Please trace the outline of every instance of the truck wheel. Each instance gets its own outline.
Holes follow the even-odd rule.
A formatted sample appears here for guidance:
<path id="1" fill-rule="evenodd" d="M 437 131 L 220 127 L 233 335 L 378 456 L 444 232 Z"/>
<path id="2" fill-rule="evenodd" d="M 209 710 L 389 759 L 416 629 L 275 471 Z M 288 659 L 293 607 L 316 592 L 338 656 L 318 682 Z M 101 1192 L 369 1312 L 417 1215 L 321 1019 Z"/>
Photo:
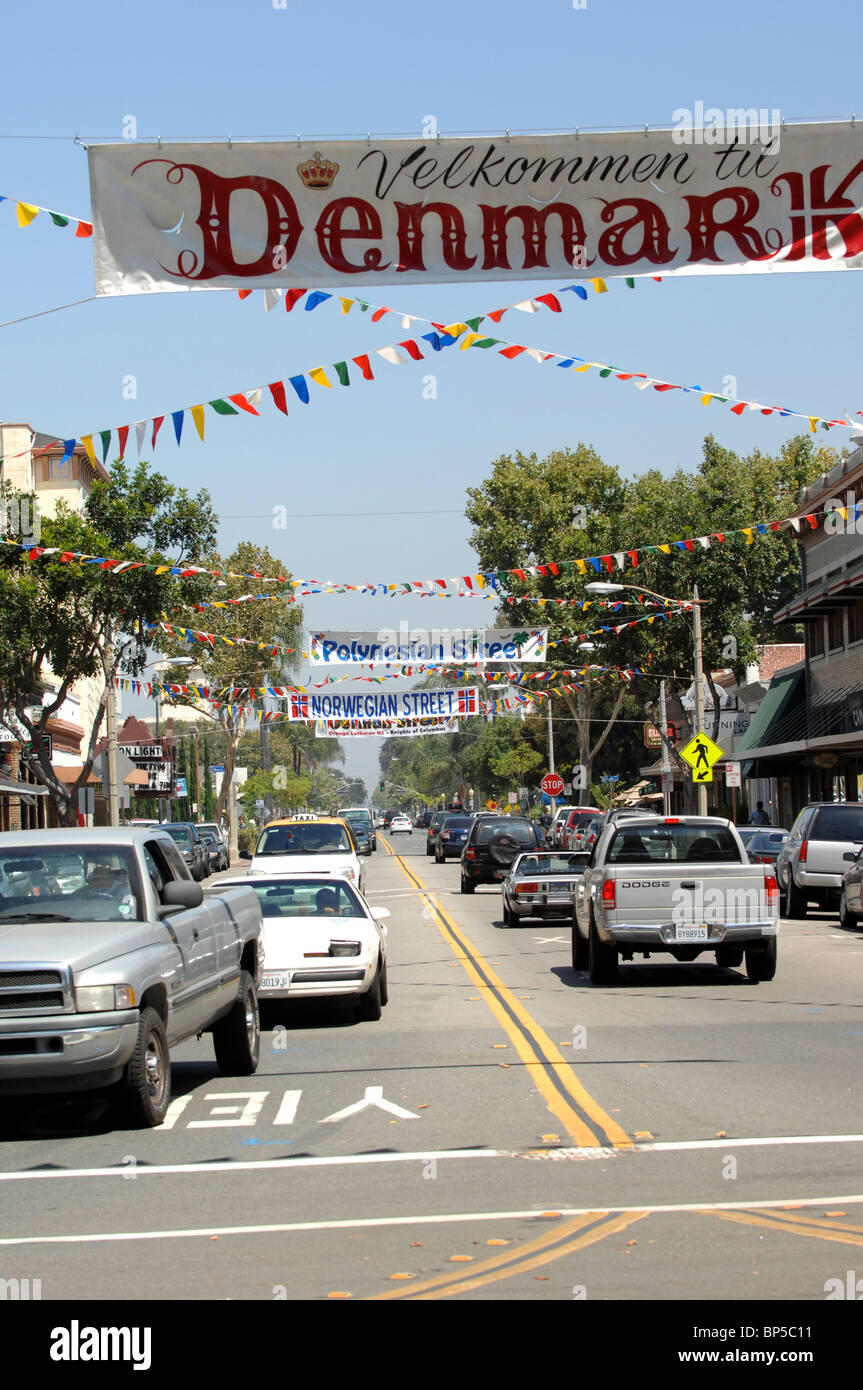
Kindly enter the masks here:
<path id="1" fill-rule="evenodd" d="M 222 1074 L 230 1076 L 252 1075 L 257 1069 L 260 1055 L 260 1027 L 258 1002 L 254 981 L 247 972 L 241 970 L 238 996 L 229 1013 L 213 1027 L 212 1032 L 216 1060 Z"/>
<path id="2" fill-rule="evenodd" d="M 356 1017 L 363 1021 L 375 1021 L 381 1018 L 382 1005 L 381 968 L 380 963 L 371 984 L 362 996 L 356 1010 Z"/>
<path id="3" fill-rule="evenodd" d="M 170 1099 L 171 1068 L 166 1031 L 161 1018 L 153 1008 L 145 1008 L 140 1015 L 135 1049 L 126 1065 L 120 1085 L 124 1107 L 131 1123 L 137 1127 L 155 1127 L 163 1123 Z"/>
<path id="4" fill-rule="evenodd" d="M 722 946 L 717 948 L 716 953 L 716 961 L 718 966 L 725 968 L 735 968 L 740 966 L 743 962 L 744 953 L 742 948 L 730 946 Z"/>
<path id="5" fill-rule="evenodd" d="M 591 982 L 597 985 L 611 985 L 617 983 L 618 969 L 618 955 L 616 947 L 607 945 L 600 941 L 593 918 L 591 916 L 588 946 L 588 971 Z"/>
<path id="6" fill-rule="evenodd" d="M 575 971 L 584 972 L 588 969 L 589 959 L 589 943 L 581 934 L 578 929 L 577 922 L 573 919 L 572 928 L 572 967 Z"/>
<path id="7" fill-rule="evenodd" d="M 852 913 L 848 910 L 846 896 L 844 887 L 840 895 L 839 909 L 839 918 L 840 924 L 843 928 L 850 929 L 858 927 L 861 919 L 857 914 Z"/>
<path id="8" fill-rule="evenodd" d="M 754 983 L 770 981 L 774 978 L 777 964 L 777 938 L 773 937 L 768 940 L 765 948 L 749 949 L 745 951 L 746 970 L 749 980 Z"/>
<path id="9" fill-rule="evenodd" d="M 784 902 L 784 916 L 789 919 L 801 919 L 807 916 L 807 900 L 804 894 L 795 884 L 793 878 L 793 871 L 789 870 L 788 878 L 785 885 Z"/>

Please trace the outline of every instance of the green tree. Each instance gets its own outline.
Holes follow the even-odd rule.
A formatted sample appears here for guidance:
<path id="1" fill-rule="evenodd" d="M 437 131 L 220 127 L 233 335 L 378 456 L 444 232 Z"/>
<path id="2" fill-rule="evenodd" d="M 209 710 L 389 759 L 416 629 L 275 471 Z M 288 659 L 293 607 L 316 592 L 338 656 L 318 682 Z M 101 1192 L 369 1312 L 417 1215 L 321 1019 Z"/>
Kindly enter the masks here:
<path id="1" fill-rule="evenodd" d="M 32 558 L 13 546 L 0 546 L 0 722 L 24 742 L 23 760 L 51 796 L 60 824 L 75 824 L 78 790 L 86 784 L 104 721 L 108 696 L 119 674 L 140 675 L 146 663 L 150 638 L 146 624 L 158 620 L 161 611 L 176 601 L 177 580 L 152 568 L 104 569 L 101 565 Z M 61 553 L 76 552 L 126 561 L 133 566 L 155 561 L 166 565 L 189 564 L 213 546 L 217 520 L 206 490 L 193 496 L 141 462 L 134 468 L 116 460 L 106 481 L 97 480 L 78 513 L 60 502 L 55 518 L 42 518 L 41 546 Z M 53 770 L 44 738 L 48 721 L 56 716 L 76 683 L 89 678 L 98 682 L 102 692 L 82 749 L 82 770 L 74 786 L 63 784 Z M 183 580 L 183 598 L 191 603 L 205 597 L 213 587 L 210 575 Z M 7 488 L 4 495 L 21 501 L 27 494 L 14 494 Z"/>

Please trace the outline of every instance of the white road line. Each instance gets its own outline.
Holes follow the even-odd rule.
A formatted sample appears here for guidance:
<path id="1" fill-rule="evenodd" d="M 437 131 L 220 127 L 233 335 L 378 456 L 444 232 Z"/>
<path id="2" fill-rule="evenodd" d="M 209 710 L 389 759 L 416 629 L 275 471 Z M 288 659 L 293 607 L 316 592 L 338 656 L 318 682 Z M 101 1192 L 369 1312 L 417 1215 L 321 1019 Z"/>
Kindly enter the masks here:
<path id="1" fill-rule="evenodd" d="M 532 1220 L 548 1224 L 551 1219 L 565 1219 L 594 1214 L 641 1212 L 654 1215 L 697 1212 L 760 1210 L 863 1203 L 863 1194 L 847 1195 L 832 1194 L 815 1198 L 792 1196 L 764 1201 L 708 1202 L 660 1205 L 638 1204 L 627 1206 L 597 1204 L 582 1208 L 555 1207 L 552 1218 L 544 1207 L 510 1211 L 431 1214 L 421 1213 L 405 1216 L 283 1223 L 274 1224 L 127 1232 L 90 1233 L 79 1235 L 56 1235 L 1 1238 L 0 1247 L 28 1245 L 86 1244 L 108 1242 L 206 1238 L 235 1235 L 260 1235 L 337 1230 L 497 1221 Z"/>
<path id="2" fill-rule="evenodd" d="M 863 1135 L 819 1135 L 817 1136 L 785 1136 L 754 1138 L 722 1138 L 709 1140 L 669 1142 L 655 1141 L 636 1145 L 639 1151 L 663 1151 L 667 1152 L 736 1147 L 768 1147 L 775 1146 L 850 1143 L 863 1143 Z"/>
<path id="3" fill-rule="evenodd" d="M 440 1161 L 457 1159 L 519 1158 L 520 1152 L 491 1149 L 475 1149 L 439 1151 L 430 1149 L 425 1151 L 362 1154 L 319 1157 L 292 1157 L 288 1155 L 282 1159 L 235 1162 L 225 1160 L 197 1163 L 151 1165 L 139 1162 L 135 1170 L 136 1177 L 180 1174 L 225 1173 L 270 1170 L 291 1170 L 295 1168 L 364 1165 L 368 1164 Z M 129 1167 L 111 1167 L 96 1168 L 33 1170 L 18 1172 L 0 1172 L 0 1181 L 32 1181 L 53 1178 L 78 1178 L 129 1177 Z"/>
<path id="4" fill-rule="evenodd" d="M 302 1089 L 296 1090 L 286 1090 L 276 1116 L 273 1122 L 274 1125 L 290 1124 L 294 1121 L 300 1099 L 302 1095 Z"/>

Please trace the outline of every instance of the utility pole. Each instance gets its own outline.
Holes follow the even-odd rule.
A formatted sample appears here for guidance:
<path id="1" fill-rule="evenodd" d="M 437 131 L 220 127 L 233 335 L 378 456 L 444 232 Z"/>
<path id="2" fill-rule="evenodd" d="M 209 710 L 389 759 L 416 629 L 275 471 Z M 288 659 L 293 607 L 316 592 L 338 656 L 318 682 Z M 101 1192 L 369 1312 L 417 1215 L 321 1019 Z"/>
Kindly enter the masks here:
<path id="1" fill-rule="evenodd" d="M 555 772 L 554 743 L 553 731 L 552 708 L 552 698 L 549 694 L 547 697 L 547 729 L 548 751 L 548 770 L 551 774 Z"/>
<path id="2" fill-rule="evenodd" d="M 694 735 L 704 733 L 704 708 L 702 634 L 700 607 L 697 584 L 693 588 L 695 694 L 695 724 Z M 707 788 L 705 783 L 698 783 L 696 788 L 697 794 L 697 815 L 707 816 Z"/>
<path id="3" fill-rule="evenodd" d="M 106 718 L 106 763 L 109 787 L 108 794 L 108 822 L 111 827 L 120 827 L 120 806 L 117 759 L 117 726 L 116 693 L 113 681 L 113 675 L 109 675 L 107 683 Z M 114 657 L 113 644 L 108 644 L 107 653 L 109 671 L 113 673 L 114 665 Z"/>
<path id="4" fill-rule="evenodd" d="M 660 682 L 660 722 L 662 742 L 662 779 L 663 813 L 665 817 L 670 817 L 671 801 L 671 794 L 667 787 L 668 774 L 671 770 L 669 754 L 665 736 L 667 728 L 665 680 Z"/>

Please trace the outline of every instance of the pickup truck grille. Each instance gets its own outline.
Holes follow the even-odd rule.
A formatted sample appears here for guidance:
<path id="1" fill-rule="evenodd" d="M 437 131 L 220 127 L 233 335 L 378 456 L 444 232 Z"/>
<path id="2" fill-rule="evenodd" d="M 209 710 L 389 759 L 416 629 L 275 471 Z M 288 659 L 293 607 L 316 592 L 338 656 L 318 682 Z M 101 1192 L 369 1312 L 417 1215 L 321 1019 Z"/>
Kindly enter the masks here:
<path id="1" fill-rule="evenodd" d="M 14 1013 L 45 1011 L 56 1012 L 60 1011 L 67 1012 L 73 1008 L 71 981 L 67 979 L 67 972 L 57 969 L 34 968 L 13 970 L 0 970 L 0 1017 Z"/>

